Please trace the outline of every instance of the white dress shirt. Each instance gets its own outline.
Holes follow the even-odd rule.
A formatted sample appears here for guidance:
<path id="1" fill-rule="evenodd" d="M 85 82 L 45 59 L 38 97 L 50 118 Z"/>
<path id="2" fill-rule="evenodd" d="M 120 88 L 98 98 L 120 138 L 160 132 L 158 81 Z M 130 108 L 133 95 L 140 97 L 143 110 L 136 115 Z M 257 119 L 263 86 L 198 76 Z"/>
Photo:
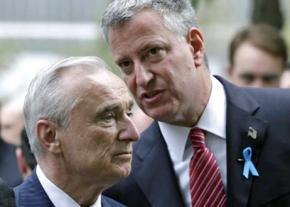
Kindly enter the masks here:
<path id="1" fill-rule="evenodd" d="M 207 146 L 215 156 L 218 165 L 220 169 L 222 180 L 225 187 L 226 185 L 226 111 L 226 98 L 223 86 L 216 78 L 211 76 L 212 86 L 211 94 L 207 105 L 201 117 L 196 126 L 206 131 L 206 137 L 205 141 Z M 189 163 L 194 152 L 190 140 L 187 138 L 191 128 L 172 125 L 162 122 L 158 122 L 163 136 L 167 145 L 171 159 L 173 163 L 175 172 L 177 176 L 182 195 L 184 199 L 186 206 L 191 207 L 191 199 L 189 181 Z"/>
<path id="2" fill-rule="evenodd" d="M 36 168 L 36 173 L 39 180 L 44 190 L 55 207 L 80 207 L 80 205 L 75 201 L 67 194 L 58 187 L 47 178 L 39 166 L 38 164 Z M 89 207 L 101 207 L 101 196 L 99 196 L 95 203 Z"/>

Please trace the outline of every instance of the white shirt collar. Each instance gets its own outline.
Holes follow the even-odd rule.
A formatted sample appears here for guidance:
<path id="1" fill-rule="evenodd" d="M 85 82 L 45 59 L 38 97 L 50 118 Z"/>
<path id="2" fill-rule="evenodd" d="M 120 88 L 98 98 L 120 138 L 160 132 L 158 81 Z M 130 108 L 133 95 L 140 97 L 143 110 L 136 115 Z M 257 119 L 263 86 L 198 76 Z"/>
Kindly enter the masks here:
<path id="1" fill-rule="evenodd" d="M 215 77 L 211 76 L 212 84 L 212 89 L 209 101 L 197 125 L 197 127 L 198 127 L 214 134 L 222 138 L 226 138 L 226 99 L 225 92 L 223 86 Z"/>
<path id="2" fill-rule="evenodd" d="M 51 201 L 55 207 L 80 207 L 80 205 L 75 201 L 67 194 L 53 183 L 47 178 L 41 169 L 39 165 L 37 165 L 36 169 L 36 173 L 39 180 L 43 188 Z M 92 205 L 90 206 L 93 207 L 101 207 L 101 196 L 99 196 L 95 203 Z"/>
<path id="3" fill-rule="evenodd" d="M 199 121 L 196 126 L 205 130 L 222 138 L 226 138 L 226 99 L 225 92 L 223 86 L 215 77 L 211 76 L 212 86 L 211 94 L 207 105 Z M 173 162 L 177 162 L 183 159 L 185 147 L 187 143 L 188 137 L 189 132 L 191 128 L 172 125 L 167 123 L 162 122 L 158 122 L 161 132 L 167 144 L 169 152 Z"/>

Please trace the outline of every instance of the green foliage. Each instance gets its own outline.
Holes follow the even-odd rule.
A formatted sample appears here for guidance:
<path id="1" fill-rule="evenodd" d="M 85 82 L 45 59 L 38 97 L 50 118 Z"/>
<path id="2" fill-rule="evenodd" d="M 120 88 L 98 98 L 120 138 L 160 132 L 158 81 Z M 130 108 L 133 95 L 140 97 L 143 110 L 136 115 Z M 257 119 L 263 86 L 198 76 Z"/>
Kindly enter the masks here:
<path id="1" fill-rule="evenodd" d="M 18 42 L 14 41 L 0 40 L 0 71 L 7 68 L 10 60 L 12 60 L 15 54 L 21 51 L 22 44 L 21 44 Z"/>
<path id="2" fill-rule="evenodd" d="M 253 24 L 254 23 L 261 23 L 268 24 L 280 30 L 283 28 L 284 23 L 284 19 L 281 7 L 280 2 L 279 0 L 254 0 L 252 19 Z"/>
<path id="3" fill-rule="evenodd" d="M 122 74 L 121 73 L 116 64 L 115 64 L 111 55 L 111 53 L 106 42 L 103 38 L 99 38 L 96 45 L 97 45 L 97 51 L 95 55 L 96 55 L 104 60 L 111 70 L 113 72 L 118 75 Z"/>
<path id="4" fill-rule="evenodd" d="M 197 8 L 199 3 L 202 1 L 200 0 L 191 0 L 192 4 L 194 8 Z M 202 0 L 205 1 L 207 3 L 209 3 L 213 1 L 211 0 Z"/>

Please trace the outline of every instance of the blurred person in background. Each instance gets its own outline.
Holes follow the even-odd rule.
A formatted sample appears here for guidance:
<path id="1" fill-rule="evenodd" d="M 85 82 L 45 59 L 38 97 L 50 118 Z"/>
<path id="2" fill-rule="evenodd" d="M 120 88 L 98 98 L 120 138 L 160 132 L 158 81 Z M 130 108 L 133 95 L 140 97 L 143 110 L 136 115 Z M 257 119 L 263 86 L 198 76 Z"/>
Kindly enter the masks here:
<path id="1" fill-rule="evenodd" d="M 14 187 L 18 185 L 22 182 L 22 177 L 20 171 L 18 167 L 15 151 L 16 150 L 16 146 L 7 143 L 3 141 L 0 136 L 0 176 L 10 187 Z"/>
<path id="2" fill-rule="evenodd" d="M 227 71 L 232 82 L 240 86 L 255 87 L 279 87 L 280 78 L 286 66 L 288 55 L 286 42 L 278 30 L 268 25 L 251 25 L 240 30 L 232 39 L 229 48 L 229 64 Z"/>
<path id="3" fill-rule="evenodd" d="M 5 142 L 0 135 L 0 178 L 2 178 L 6 184 L 10 186 L 10 187 L 14 187 L 20 184 L 22 181 L 21 175 L 18 167 L 17 162 L 16 156 L 15 154 L 16 146 Z M 2 134 L 1 131 L 2 127 L 1 118 L 0 120 L 0 134 Z M 2 111 L 0 106 L 0 115 Z"/>
<path id="4" fill-rule="evenodd" d="M 21 133 L 21 143 L 19 147 L 17 147 L 16 151 L 16 155 L 18 163 L 19 169 L 21 173 L 24 180 L 30 175 L 37 164 L 37 162 L 33 153 L 32 153 L 28 138 L 25 129 L 23 129 Z"/>
<path id="5" fill-rule="evenodd" d="M 0 177 L 0 207 L 15 207 L 15 198 L 13 190 L 8 187 Z"/>
<path id="6" fill-rule="evenodd" d="M 132 143 L 138 139 L 139 135 L 131 119 L 133 100 L 124 82 L 110 71 L 102 60 L 96 57 L 71 57 L 63 60 L 39 72 L 30 84 L 25 100 L 24 107 L 25 126 L 31 147 L 38 164 L 32 174 L 20 185 L 14 188 L 17 204 L 22 207 L 35 207 L 44 206 L 48 207 L 61 206 L 120 207 L 124 205 L 100 194 L 106 189 L 129 175 L 131 170 L 132 150 Z"/>
<path id="7" fill-rule="evenodd" d="M 280 83 L 280 87 L 283 88 L 290 88 L 290 64 L 288 61 L 288 63 L 285 70 L 284 71 L 281 78 Z"/>
<path id="8" fill-rule="evenodd" d="M 21 141 L 21 132 L 24 126 L 23 117 L 23 111 L 22 113 L 23 107 L 23 103 L 21 100 L 17 99 L 13 99 L 3 104 L 1 111 L 1 136 L 5 142 L 12 144 L 16 146 L 19 146 Z"/>

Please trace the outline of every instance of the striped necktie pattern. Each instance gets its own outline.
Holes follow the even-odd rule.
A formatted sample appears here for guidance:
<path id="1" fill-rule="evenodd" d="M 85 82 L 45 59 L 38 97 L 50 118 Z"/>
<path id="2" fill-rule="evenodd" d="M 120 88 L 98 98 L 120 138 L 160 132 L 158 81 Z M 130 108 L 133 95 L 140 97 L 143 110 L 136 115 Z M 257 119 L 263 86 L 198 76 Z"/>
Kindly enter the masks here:
<path id="1" fill-rule="evenodd" d="M 192 203 L 192 207 L 226 207 L 226 197 L 225 192 L 220 173 L 216 160 L 212 152 L 206 147 L 205 142 L 205 133 L 203 129 L 197 128 L 192 128 L 189 134 L 189 139 L 191 140 L 194 154 L 190 162 L 190 167 L 189 171 L 190 175 L 190 188 Z"/>

